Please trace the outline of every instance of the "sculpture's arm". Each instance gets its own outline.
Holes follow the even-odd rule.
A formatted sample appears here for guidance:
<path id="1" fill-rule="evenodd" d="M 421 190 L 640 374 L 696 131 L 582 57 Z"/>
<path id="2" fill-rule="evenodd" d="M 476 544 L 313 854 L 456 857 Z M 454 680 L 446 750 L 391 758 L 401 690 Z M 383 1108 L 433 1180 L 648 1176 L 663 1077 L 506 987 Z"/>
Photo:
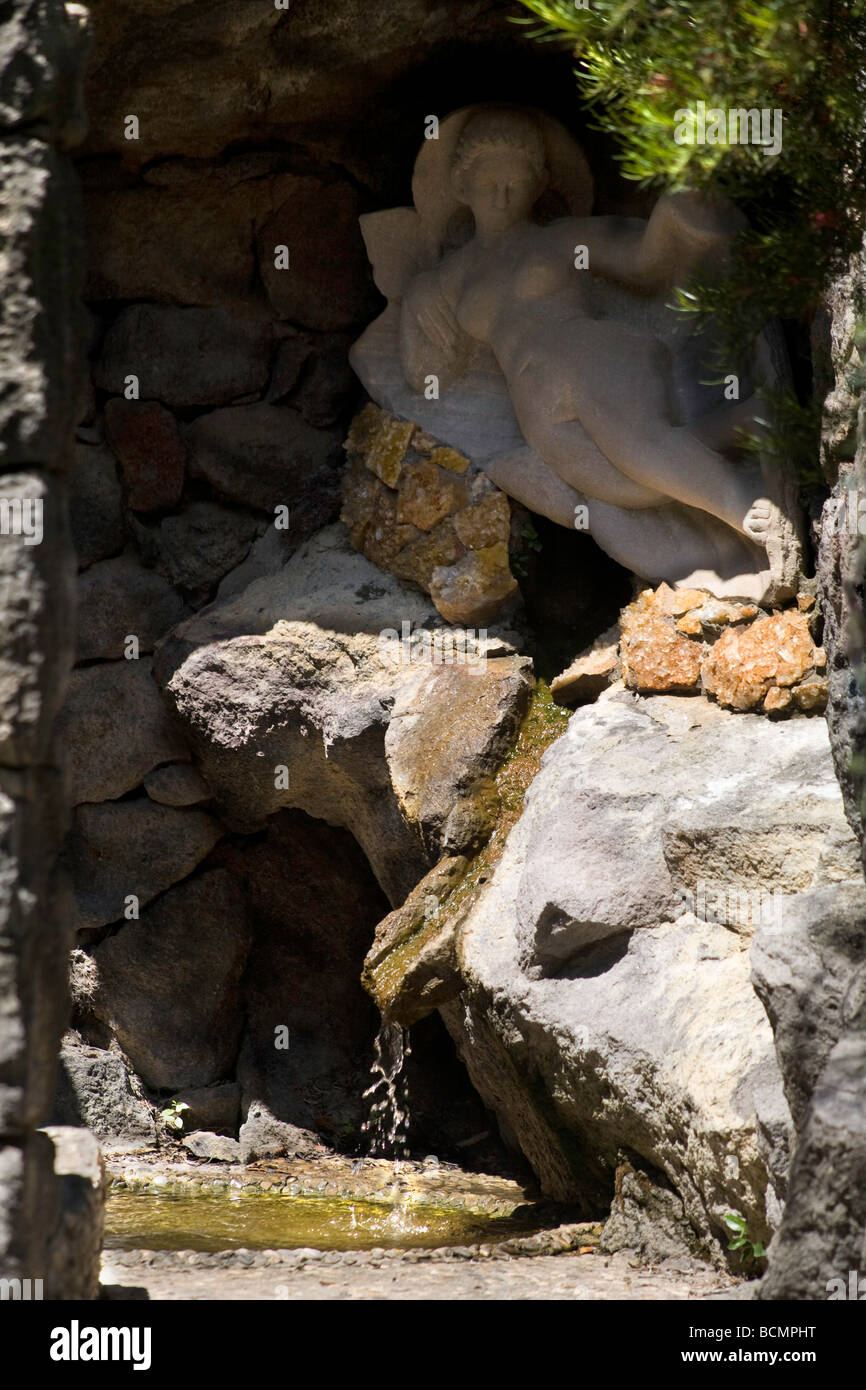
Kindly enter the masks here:
<path id="1" fill-rule="evenodd" d="M 443 291 L 438 273 L 434 271 L 424 271 L 413 279 L 402 301 L 400 328 L 400 352 L 407 383 L 416 392 L 423 392 L 431 374 L 438 378 L 440 386 L 458 378 L 465 369 L 472 342 L 460 327 L 453 308 Z"/>
<path id="2" fill-rule="evenodd" d="M 629 285 L 646 292 L 659 291 L 686 280 L 701 264 L 710 263 L 717 272 L 727 262 L 732 237 L 745 225 L 745 219 L 726 201 L 697 194 L 679 193 L 660 197 L 648 220 L 616 216 L 570 219 L 567 223 L 553 224 L 549 230 L 562 243 L 561 254 L 571 257 L 579 245 L 587 246 L 587 267 L 593 274 Z"/>

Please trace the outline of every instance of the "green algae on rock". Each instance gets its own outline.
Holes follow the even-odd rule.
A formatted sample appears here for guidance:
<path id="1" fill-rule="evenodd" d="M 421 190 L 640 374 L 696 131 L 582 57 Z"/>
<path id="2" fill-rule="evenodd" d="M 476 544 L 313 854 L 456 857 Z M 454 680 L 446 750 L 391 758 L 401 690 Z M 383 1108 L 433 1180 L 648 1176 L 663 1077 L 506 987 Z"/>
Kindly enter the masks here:
<path id="1" fill-rule="evenodd" d="M 538 770 L 542 754 L 566 728 L 570 714 L 555 703 L 547 683 L 538 681 L 513 747 L 503 761 L 492 786 L 492 830 L 484 846 L 471 858 L 459 856 L 444 857 L 421 881 L 402 905 L 378 925 L 374 944 L 367 956 L 362 981 L 386 1017 L 408 1027 L 459 992 L 460 978 L 456 957 L 456 945 L 460 925 L 490 878 L 503 849 L 509 832 L 520 816 L 525 793 Z"/>

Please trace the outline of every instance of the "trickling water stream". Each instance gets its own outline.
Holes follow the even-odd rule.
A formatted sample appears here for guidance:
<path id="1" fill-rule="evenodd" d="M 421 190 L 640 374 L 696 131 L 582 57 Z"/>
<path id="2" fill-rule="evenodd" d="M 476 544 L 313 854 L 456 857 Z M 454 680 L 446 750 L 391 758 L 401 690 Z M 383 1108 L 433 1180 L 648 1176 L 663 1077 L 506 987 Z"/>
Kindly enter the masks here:
<path id="1" fill-rule="evenodd" d="M 371 1068 L 372 1082 L 362 1095 L 369 1104 L 369 1116 L 361 1127 L 368 1143 L 368 1151 L 371 1156 L 409 1158 L 408 1135 L 410 1119 L 408 1080 L 404 1070 L 406 1060 L 411 1053 L 408 1031 L 396 1023 L 383 1020 L 374 1043 L 374 1058 Z"/>

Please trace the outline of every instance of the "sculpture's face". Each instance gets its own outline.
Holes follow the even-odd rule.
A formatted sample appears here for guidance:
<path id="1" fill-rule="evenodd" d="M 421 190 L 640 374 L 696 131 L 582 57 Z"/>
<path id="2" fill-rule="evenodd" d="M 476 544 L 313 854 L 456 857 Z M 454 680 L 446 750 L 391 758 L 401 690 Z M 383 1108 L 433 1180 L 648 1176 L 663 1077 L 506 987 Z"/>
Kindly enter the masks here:
<path id="1" fill-rule="evenodd" d="M 482 237 L 501 234 L 517 223 L 528 219 L 534 204 L 544 189 L 545 179 L 536 170 L 528 157 L 518 150 L 492 149 L 478 155 L 459 177 L 459 193 L 474 214 L 477 231 Z"/>

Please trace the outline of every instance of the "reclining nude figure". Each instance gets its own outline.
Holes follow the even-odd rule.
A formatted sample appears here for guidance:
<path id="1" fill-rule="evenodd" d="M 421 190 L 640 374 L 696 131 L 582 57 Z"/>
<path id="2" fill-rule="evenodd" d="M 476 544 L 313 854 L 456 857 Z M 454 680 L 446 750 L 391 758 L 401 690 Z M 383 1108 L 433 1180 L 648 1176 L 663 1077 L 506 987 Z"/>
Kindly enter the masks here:
<path id="1" fill-rule="evenodd" d="M 678 404 L 671 342 L 679 333 L 679 376 L 686 361 L 695 395 L 708 370 L 693 342 L 683 350 L 681 332 L 664 326 L 671 289 L 700 264 L 723 265 L 731 233 L 742 223 L 733 209 L 691 194 L 661 197 L 648 219 L 572 215 L 539 226 L 532 212 L 553 181 L 550 119 L 521 109 L 480 107 L 448 117 L 451 129 L 432 176 L 417 165 L 414 189 L 419 214 L 438 184 L 440 197 L 445 157 L 451 199 L 471 212 L 475 234 L 459 248 L 442 252 L 427 228 L 425 252 L 414 259 L 428 267 L 404 276 L 399 311 L 399 358 L 406 384 L 420 398 L 433 377 L 443 405 L 440 438 L 448 432 L 449 399 L 469 379 L 479 346 L 490 350 L 501 373 L 527 453 L 483 465 L 496 482 L 531 507 L 539 468 L 550 470 L 565 488 L 542 489 L 555 505 L 536 509 L 573 526 L 575 497 L 586 504 L 588 528 L 602 548 L 643 578 L 695 583 L 756 599 L 786 597 L 796 588 L 798 549 L 792 512 L 783 481 L 751 460 L 732 457 L 740 429 L 756 430 L 757 397 L 731 401 L 720 398 L 684 422 Z M 362 338 L 352 359 L 364 380 Z M 521 463 L 534 470 L 521 487 Z"/>

